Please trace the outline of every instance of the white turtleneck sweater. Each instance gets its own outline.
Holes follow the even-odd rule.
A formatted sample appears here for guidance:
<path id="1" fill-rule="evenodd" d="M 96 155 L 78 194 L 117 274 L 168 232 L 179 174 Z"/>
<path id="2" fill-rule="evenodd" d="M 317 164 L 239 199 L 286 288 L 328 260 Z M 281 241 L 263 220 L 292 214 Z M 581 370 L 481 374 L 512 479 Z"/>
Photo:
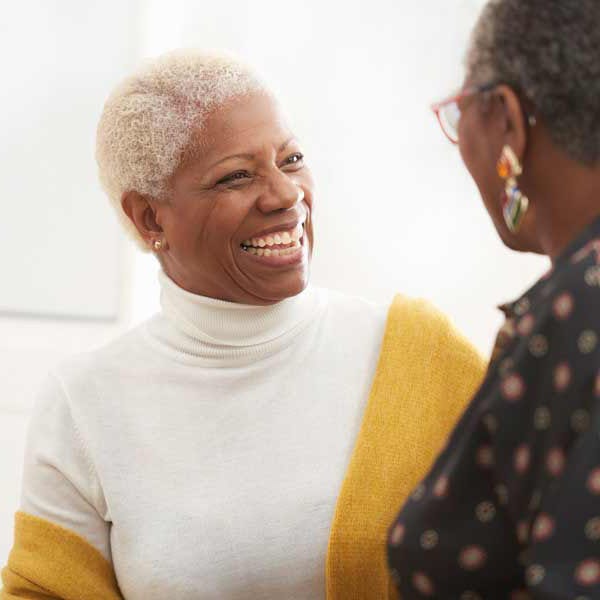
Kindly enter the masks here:
<path id="1" fill-rule="evenodd" d="M 111 562 L 126 600 L 235 599 L 317 600 L 325 597 L 325 557 L 334 507 L 361 422 L 384 330 L 386 310 L 354 298 L 311 288 L 298 296 L 269 307 L 237 305 L 189 294 L 161 274 L 161 313 L 103 349 L 75 358 L 51 375 L 36 404 L 28 438 L 21 509 L 81 534 Z"/>

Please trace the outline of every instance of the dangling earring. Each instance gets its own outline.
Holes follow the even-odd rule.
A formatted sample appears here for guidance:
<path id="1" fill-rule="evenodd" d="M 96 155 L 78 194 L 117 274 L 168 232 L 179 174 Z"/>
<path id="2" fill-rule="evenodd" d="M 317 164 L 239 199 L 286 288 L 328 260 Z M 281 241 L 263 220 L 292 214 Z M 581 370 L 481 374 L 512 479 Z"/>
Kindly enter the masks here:
<path id="1" fill-rule="evenodd" d="M 505 145 L 502 151 L 502 154 L 497 164 L 497 173 L 505 182 L 505 189 L 503 195 L 503 215 L 507 226 L 511 233 L 517 233 L 522 223 L 524 216 L 528 209 L 529 205 L 529 199 L 519 190 L 517 179 L 522 173 L 522 167 L 517 157 L 509 145 Z"/>

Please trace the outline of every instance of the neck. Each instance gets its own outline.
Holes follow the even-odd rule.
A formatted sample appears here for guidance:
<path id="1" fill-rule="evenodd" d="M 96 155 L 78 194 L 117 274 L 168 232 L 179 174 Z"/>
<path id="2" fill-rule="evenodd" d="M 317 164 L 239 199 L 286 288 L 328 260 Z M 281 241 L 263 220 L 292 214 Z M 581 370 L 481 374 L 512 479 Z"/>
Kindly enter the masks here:
<path id="1" fill-rule="evenodd" d="M 219 366 L 226 366 L 265 358 L 292 343 L 323 309 L 323 296 L 316 290 L 310 287 L 300 294 L 269 306 L 262 306 L 233 303 L 193 294 L 181 288 L 161 271 L 160 276 L 162 314 L 148 325 L 151 335 L 179 354 Z"/>
<path id="2" fill-rule="evenodd" d="M 535 182 L 530 197 L 533 203 L 534 220 L 535 224 L 533 233 L 540 251 L 555 260 L 565 249 L 600 213 L 600 165 L 588 166 L 574 161 L 563 154 L 552 145 L 541 154 L 546 160 L 539 161 L 535 175 Z"/>
<path id="3" fill-rule="evenodd" d="M 592 195 L 584 198 L 571 197 L 567 194 L 560 200 L 550 201 L 544 209 L 536 211 L 536 219 L 539 244 L 545 254 L 553 260 L 560 256 L 565 249 L 594 219 L 600 215 L 600 184 L 595 190 Z"/>

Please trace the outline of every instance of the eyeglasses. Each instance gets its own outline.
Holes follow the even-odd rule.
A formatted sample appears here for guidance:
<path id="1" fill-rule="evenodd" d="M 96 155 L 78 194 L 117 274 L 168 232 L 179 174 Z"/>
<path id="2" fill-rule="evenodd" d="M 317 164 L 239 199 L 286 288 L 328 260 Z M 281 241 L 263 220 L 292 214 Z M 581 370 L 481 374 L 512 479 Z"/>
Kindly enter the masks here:
<path id="1" fill-rule="evenodd" d="M 444 133 L 451 143 L 458 144 L 459 140 L 458 129 L 459 124 L 462 113 L 458 104 L 463 100 L 474 95 L 493 89 L 497 84 L 488 84 L 486 85 L 467 88 L 456 94 L 446 99 L 432 105 L 432 109 L 436 116 Z"/>

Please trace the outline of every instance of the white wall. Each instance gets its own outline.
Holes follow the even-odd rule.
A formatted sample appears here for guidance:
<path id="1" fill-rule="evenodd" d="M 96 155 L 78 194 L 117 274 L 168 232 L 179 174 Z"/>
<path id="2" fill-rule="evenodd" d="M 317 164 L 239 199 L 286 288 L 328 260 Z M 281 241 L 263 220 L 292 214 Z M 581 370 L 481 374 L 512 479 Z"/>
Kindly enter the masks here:
<path id="1" fill-rule="evenodd" d="M 89 66 L 73 84 L 78 90 L 88 89 L 87 102 L 75 105 L 73 119 L 91 136 L 105 93 L 138 56 L 148 56 L 182 45 L 236 50 L 258 66 L 274 82 L 303 140 L 318 183 L 317 242 L 313 282 L 387 303 L 395 292 L 428 297 L 444 309 L 484 352 L 488 350 L 500 320 L 493 306 L 523 291 L 545 267 L 544 259 L 512 255 L 498 241 L 457 152 L 444 138 L 427 106 L 461 84 L 460 62 L 468 31 L 483 0 L 346 0 L 342 3 L 307 0 L 299 4 L 264 1 L 197 2 L 193 0 L 155 0 L 91 2 L 30 0 L 11 4 L 0 19 L 0 39 L 8 27 L 23 32 L 21 43 L 29 45 L 27 56 L 48 51 L 25 33 L 33 28 L 51 28 L 64 51 L 78 54 Z M 0 402 L 0 564 L 10 547 L 12 514 L 16 506 L 25 425 L 31 400 L 45 372 L 64 356 L 100 344 L 155 310 L 158 304 L 153 257 L 138 255 L 115 239 L 110 219 L 102 217 L 105 239 L 118 246 L 112 274 L 121 285 L 115 296 L 117 318 L 112 322 L 0 317 L 0 374 L 4 392 Z M 59 137 L 50 148 L 65 164 L 64 182 L 67 186 L 74 175 L 68 166 L 91 158 L 91 143 L 74 148 Z M 44 275 L 51 280 L 64 277 L 70 258 L 79 260 L 78 246 L 61 236 L 48 236 L 66 259 L 55 263 Z M 48 210 L 53 194 L 25 196 L 37 227 L 43 214 L 49 228 L 67 217 Z M 90 169 L 79 177 L 90 188 L 90 196 L 79 199 L 83 205 L 97 201 L 97 184 Z M 0 164 L 0 185 L 14 184 L 14 173 L 24 166 Z M 14 198 L 3 198 L 4 224 L 10 224 Z M 21 61 L 17 35 L 9 56 L 17 64 Z M 84 228 L 98 205 L 77 217 Z M 0 129 L 0 146 L 3 157 L 11 154 Z M 66 279 L 65 288 L 75 293 L 80 282 Z M 31 159 L 32 178 L 37 176 L 37 159 Z M 11 235 L 25 233 L 22 223 Z M 3 253 L 11 251 L 3 235 Z M 36 120 L 45 112 L 41 105 Z"/>
<path id="2" fill-rule="evenodd" d="M 102 33 L 94 28 L 111 14 L 110 8 L 95 9 L 72 1 L 39 3 L 26 0 L 13 5 L 10 24 L 0 37 L 0 52 L 3 57 L 16 56 L 16 60 L 3 60 L 3 82 L 10 82 L 9 93 L 3 93 L 0 121 L 2 140 L 0 147 L 0 164 L 5 175 L 0 180 L 0 196 L 10 200 L 10 219 L 4 219 L 0 227 L 3 242 L 10 251 L 0 253 L 0 269 L 6 287 L 0 297 L 0 313 L 38 314 L 114 319 L 118 312 L 119 238 L 113 215 L 106 210 L 103 195 L 95 180 L 96 167 L 93 154 L 95 131 L 94 120 L 101 106 L 106 87 L 119 73 L 114 62 L 105 58 L 128 59 L 126 38 L 122 38 L 105 57 Z M 120 23 L 127 23 L 128 15 L 119 9 Z M 26 37 L 22 28 L 14 24 L 27 24 Z"/>
<path id="3" fill-rule="evenodd" d="M 25 431 L 31 404 L 44 376 L 54 364 L 72 354 L 100 345 L 126 328 L 131 318 L 130 287 L 127 283 L 131 269 L 131 253 L 98 186 L 93 151 L 97 119 L 109 87 L 130 68 L 139 55 L 139 8 L 137 3 L 114 0 L 85 4 L 76 0 L 21 0 L 3 4 L 0 19 L 0 52 L 3 57 L 2 92 L 0 99 L 0 187 L 2 214 L 0 229 L 0 377 L 0 490 L 0 565 L 4 564 L 12 539 L 12 517 L 17 506 Z"/>

